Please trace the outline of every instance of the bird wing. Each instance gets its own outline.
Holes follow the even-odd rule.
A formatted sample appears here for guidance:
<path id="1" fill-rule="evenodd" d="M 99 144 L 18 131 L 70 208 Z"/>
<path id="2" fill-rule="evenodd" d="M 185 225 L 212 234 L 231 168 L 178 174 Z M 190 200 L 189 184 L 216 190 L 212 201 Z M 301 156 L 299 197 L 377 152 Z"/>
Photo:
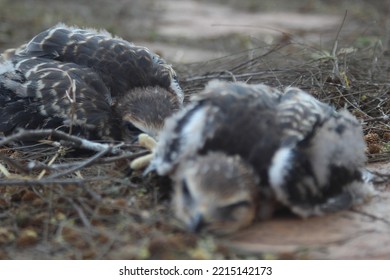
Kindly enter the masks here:
<path id="1" fill-rule="evenodd" d="M 287 88 L 284 93 L 277 107 L 277 115 L 278 123 L 283 132 L 282 136 L 282 141 L 283 145 L 294 146 L 299 143 L 299 142 L 309 138 L 314 133 L 316 128 L 335 113 L 333 107 L 319 101 L 307 93 L 297 88 Z"/>
<path id="2" fill-rule="evenodd" d="M 242 82 L 230 82 L 219 80 L 211 80 L 207 85 L 204 90 L 199 93 L 193 95 L 191 98 L 192 101 L 209 100 L 217 100 L 222 96 L 230 96 L 237 99 L 251 100 L 255 101 L 258 106 L 267 107 L 272 107 L 279 103 L 282 93 L 276 89 L 263 84 L 249 84 Z"/>
<path id="3" fill-rule="evenodd" d="M 113 96 L 119 96 L 124 94 L 129 90 L 136 87 L 160 86 L 169 90 L 177 96 L 181 103 L 185 97 L 179 85 L 176 74 L 172 67 L 156 54 L 144 47 L 137 46 L 118 37 L 114 37 L 106 31 L 98 31 L 91 29 L 81 29 L 74 27 L 69 27 L 63 24 L 59 24 L 37 35 L 24 47 L 20 48 L 17 54 L 21 55 L 36 56 L 48 58 L 63 62 L 69 62 L 94 69 L 102 78 L 107 87 L 111 89 Z"/>
<path id="4" fill-rule="evenodd" d="M 278 97 L 271 95 L 260 94 L 255 86 L 238 83 L 218 82 L 218 86 L 213 82 L 183 110 L 167 120 L 165 129 L 160 137 L 155 156 L 150 169 L 155 168 L 161 174 L 167 174 L 173 170 L 180 161 L 192 158 L 199 154 L 205 154 L 211 151 L 219 151 L 231 155 L 239 155 L 259 169 L 263 169 L 264 165 L 271 160 L 272 153 L 278 145 L 278 138 L 279 132 L 275 125 L 275 110 L 270 109 L 276 106 Z M 270 130 L 270 127 L 276 128 Z"/>
<path id="5" fill-rule="evenodd" d="M 215 120 L 218 116 L 218 108 L 200 103 L 194 103 L 189 105 L 166 120 L 165 127 L 161 134 L 156 148 L 154 157 L 148 169 L 149 170 L 155 170 L 161 175 L 166 175 L 173 171 L 173 170 L 181 160 L 192 158 L 203 148 L 207 139 L 213 136 L 218 126 L 218 121 Z"/>
<path id="6" fill-rule="evenodd" d="M 99 138 L 107 133 L 106 129 L 112 129 L 109 125 L 115 116 L 111 116 L 111 99 L 109 91 L 99 76 L 88 68 L 71 63 L 61 63 L 46 58 L 28 57 L 16 57 L 6 62 L 7 71 L 0 74 L 0 101 L 2 108 L 0 115 L 0 130 L 7 134 L 18 128 L 34 129 L 39 128 L 55 128 L 62 127 L 67 131 L 72 125 L 74 134 L 78 129 L 83 131 L 85 135 Z M 92 136 L 92 132 L 97 134 Z"/>
<path id="7" fill-rule="evenodd" d="M 287 89 L 283 99 L 278 107 L 278 120 L 282 130 L 282 144 L 273 157 L 269 170 L 269 174 L 271 185 L 279 201 L 290 207 L 294 212 L 302 216 L 316 215 L 348 208 L 361 198 L 365 185 L 362 180 L 361 170 L 365 162 L 363 133 L 360 124 L 351 114 L 344 110 L 338 112 L 332 107 L 315 99 L 299 89 Z"/>

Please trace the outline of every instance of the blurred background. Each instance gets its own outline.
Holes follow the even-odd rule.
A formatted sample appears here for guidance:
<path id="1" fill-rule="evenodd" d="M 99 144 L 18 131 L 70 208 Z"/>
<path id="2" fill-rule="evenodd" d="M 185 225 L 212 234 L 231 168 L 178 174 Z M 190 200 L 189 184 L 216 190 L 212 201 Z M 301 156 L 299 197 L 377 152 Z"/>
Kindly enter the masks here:
<path id="1" fill-rule="evenodd" d="M 63 1 L 41 0 L 0 0 L 0 51 L 22 44 L 39 32 L 59 22 L 86 27 L 103 28 L 136 44 L 144 45 L 157 52 L 173 63 L 184 63 L 207 60 L 243 50 L 274 43 L 278 40 L 284 40 L 287 36 L 297 42 L 328 48 L 332 45 L 339 27 L 342 23 L 345 11 L 349 11 L 340 36 L 341 44 L 363 47 L 380 42 L 386 48 L 388 47 L 390 23 L 389 13 L 390 9 L 390 0 L 304 0 L 300 1 L 280 0 L 267 1 L 247 0 L 159 0 L 71 0 Z"/>

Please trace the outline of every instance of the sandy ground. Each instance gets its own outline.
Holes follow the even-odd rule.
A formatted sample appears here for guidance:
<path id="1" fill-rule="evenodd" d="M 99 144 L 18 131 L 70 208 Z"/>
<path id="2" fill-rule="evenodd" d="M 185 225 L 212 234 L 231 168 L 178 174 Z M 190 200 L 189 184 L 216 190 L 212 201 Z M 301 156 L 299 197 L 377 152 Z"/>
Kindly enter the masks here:
<path id="1" fill-rule="evenodd" d="M 188 0 L 182 1 L 176 0 L 164 1 L 158 23 L 156 32 L 164 37 L 174 38 L 178 38 L 178 42 L 183 41 L 198 41 L 197 48 L 187 46 L 183 47 L 179 46 L 172 46 L 168 44 L 154 43 L 152 42 L 148 45 L 153 49 L 161 50 L 166 58 L 176 63 L 184 63 L 202 61 L 219 57 L 229 54 L 227 50 L 211 50 L 202 45 L 202 41 L 213 39 L 220 37 L 237 36 L 241 36 L 247 40 L 248 47 L 253 47 L 257 44 L 270 44 L 274 43 L 275 39 L 285 34 L 299 34 L 296 39 L 308 43 L 318 43 L 322 40 L 329 40 L 329 35 L 334 33 L 334 31 L 341 22 L 343 14 L 338 15 L 324 14 L 304 14 L 296 12 L 259 12 L 253 13 L 246 11 L 240 11 L 230 6 L 226 5 Z"/>
<path id="2" fill-rule="evenodd" d="M 281 254 L 285 256 L 314 259 L 390 259 L 390 183 L 375 186 L 376 193 L 368 203 L 355 208 L 355 209 L 321 217 L 312 217 L 307 219 L 299 220 L 292 218 L 279 218 L 257 224 L 228 241 L 234 249 L 253 253 L 266 252 L 277 255 Z M 390 169 L 390 163 L 385 164 L 374 164 L 370 166 L 371 170 L 376 170 L 388 173 Z"/>
<path id="3" fill-rule="evenodd" d="M 233 33 L 243 33 L 254 36 L 270 34 L 277 35 L 284 32 L 291 33 L 295 31 L 300 31 L 316 33 L 333 30 L 340 19 L 334 15 L 323 15 L 303 14 L 291 12 L 260 12 L 252 13 L 243 11 L 239 11 L 229 6 L 188 0 L 186 1 L 171 0 L 165 2 L 164 11 L 160 20 L 161 25 L 157 27 L 159 32 L 166 36 L 170 36 L 188 38 L 198 38 L 201 40 L 205 38 L 213 38 L 217 36 L 224 36 Z"/>

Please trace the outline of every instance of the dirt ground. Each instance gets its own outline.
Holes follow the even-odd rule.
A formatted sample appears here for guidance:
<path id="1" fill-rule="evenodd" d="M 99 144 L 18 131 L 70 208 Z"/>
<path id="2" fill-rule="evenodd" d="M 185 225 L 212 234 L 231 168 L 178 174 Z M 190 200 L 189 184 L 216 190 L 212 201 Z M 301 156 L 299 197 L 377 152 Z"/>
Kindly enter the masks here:
<path id="1" fill-rule="evenodd" d="M 303 220 L 297 220 L 290 217 L 279 217 L 256 225 L 252 228 L 238 234 L 229 241 L 232 247 L 238 250 L 255 253 L 266 252 L 271 255 L 307 259 L 390 259 L 390 184 L 376 185 L 377 194 L 367 203 L 355 209 L 321 217 L 313 217 Z M 371 165 L 372 170 L 380 170 L 389 172 L 390 164 Z"/>
<path id="2" fill-rule="evenodd" d="M 23 43 L 39 32 L 59 22 L 87 27 L 104 28 L 123 38 L 156 51 L 174 66 L 187 96 L 200 89 L 212 78 L 233 79 L 265 83 L 279 87 L 294 85 L 307 90 L 319 98 L 340 107 L 347 107 L 363 122 L 368 148 L 369 169 L 389 174 L 390 164 L 390 126 L 387 117 L 390 113 L 390 20 L 390 1 L 324 1 L 316 0 L 294 1 L 281 0 L 271 1 L 239 0 L 235 1 L 169 0 L 65 1 L 31 0 L 16 1 L 0 0 L 0 51 Z M 0 169 L 0 259 L 390 259 L 390 184 L 385 182 L 374 185 L 377 193 L 368 203 L 354 209 L 330 215 L 302 220 L 290 215 L 277 217 L 255 225 L 232 236 L 216 237 L 205 234 L 197 235 L 185 231 L 172 215 L 169 201 L 170 179 L 128 171 L 129 159 L 117 160 L 113 157 L 52 180 L 47 176 L 37 180 L 43 169 L 26 169 L 31 162 L 47 164 L 51 160 L 63 169 L 70 163 L 79 163 L 85 158 L 66 156 L 56 148 L 31 152 L 3 145 L 0 149 L 0 162 L 5 169 Z M 141 149 L 131 145 L 126 152 L 136 152 Z M 347 9 L 347 17 L 343 24 L 343 18 Z"/>

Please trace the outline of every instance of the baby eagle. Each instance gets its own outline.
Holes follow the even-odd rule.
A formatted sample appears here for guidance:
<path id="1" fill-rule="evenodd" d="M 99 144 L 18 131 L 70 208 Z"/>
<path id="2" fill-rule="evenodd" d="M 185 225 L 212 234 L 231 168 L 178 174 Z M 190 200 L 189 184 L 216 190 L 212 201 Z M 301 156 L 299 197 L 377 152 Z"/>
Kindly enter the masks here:
<path id="1" fill-rule="evenodd" d="M 365 145 L 360 124 L 351 114 L 344 110 L 337 112 L 330 106 L 320 102 L 308 94 L 296 88 L 287 88 L 283 93 L 269 86 L 213 81 L 198 95 L 193 97 L 193 102 L 167 120 L 165 129 L 161 133 L 149 170 L 155 170 L 161 175 L 170 175 L 174 181 L 174 191 L 173 204 L 176 215 L 189 229 L 196 230 L 204 229 L 219 234 L 229 233 L 246 226 L 258 218 L 265 218 L 271 215 L 275 205 L 283 205 L 302 217 L 336 211 L 347 208 L 362 201 L 371 189 L 363 180 L 362 173 L 365 163 Z"/>
<path id="2" fill-rule="evenodd" d="M 18 48 L 6 51 L 0 57 L 0 131 L 7 135 L 20 128 L 28 129 L 47 128 L 59 129 L 93 139 L 125 139 L 131 132 L 142 131 L 156 138 L 163 125 L 166 118 L 182 106 L 184 96 L 173 68 L 157 55 L 144 47 L 134 45 L 122 39 L 112 36 L 108 32 L 77 28 L 59 24 L 35 36 L 32 40 Z"/>

